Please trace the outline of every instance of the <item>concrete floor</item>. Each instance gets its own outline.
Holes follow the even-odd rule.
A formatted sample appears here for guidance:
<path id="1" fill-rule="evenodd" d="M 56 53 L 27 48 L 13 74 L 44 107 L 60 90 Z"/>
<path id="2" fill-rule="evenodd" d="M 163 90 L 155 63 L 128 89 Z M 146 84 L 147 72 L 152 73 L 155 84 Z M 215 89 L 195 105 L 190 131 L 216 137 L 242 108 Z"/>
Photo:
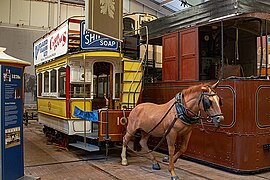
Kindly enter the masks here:
<path id="1" fill-rule="evenodd" d="M 128 156 L 129 166 L 122 166 L 120 163 L 120 158 L 121 148 L 115 148 L 110 150 L 108 159 L 106 160 L 104 155 L 104 151 L 98 152 L 88 152 L 74 148 L 70 148 L 67 150 L 59 149 L 56 144 L 48 143 L 47 140 L 42 132 L 42 126 L 35 121 L 30 121 L 30 124 L 24 128 L 25 161 L 25 175 L 29 175 L 39 177 L 43 180 L 103 180 L 118 179 L 138 180 L 142 179 L 155 180 L 166 180 L 170 179 L 170 175 L 167 169 L 167 164 L 160 162 L 161 170 L 157 171 L 152 170 L 150 160 L 144 157 L 140 157 L 130 153 Z M 246 176 L 236 175 L 202 165 L 181 159 L 176 162 L 176 172 L 181 179 L 188 179 L 192 180 L 203 179 L 216 179 L 220 180 L 225 179 L 244 179 L 261 180 L 270 179 L 270 172 L 254 175 Z M 165 156 L 159 153 L 155 153 L 159 162 Z"/>

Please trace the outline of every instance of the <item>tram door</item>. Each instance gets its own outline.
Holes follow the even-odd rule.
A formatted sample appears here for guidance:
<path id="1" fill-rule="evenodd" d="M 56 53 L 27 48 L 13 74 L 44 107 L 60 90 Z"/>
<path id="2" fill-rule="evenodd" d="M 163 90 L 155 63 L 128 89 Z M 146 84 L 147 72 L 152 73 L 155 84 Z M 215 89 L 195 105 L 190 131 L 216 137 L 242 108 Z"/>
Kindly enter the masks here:
<path id="1" fill-rule="evenodd" d="M 93 98 L 92 105 L 93 109 L 98 109 L 106 107 L 106 101 L 105 97 L 109 100 L 110 106 L 109 108 L 111 108 L 112 97 L 113 93 L 113 66 L 111 63 L 105 62 L 95 62 L 94 65 L 94 70 L 93 89 L 94 96 Z"/>

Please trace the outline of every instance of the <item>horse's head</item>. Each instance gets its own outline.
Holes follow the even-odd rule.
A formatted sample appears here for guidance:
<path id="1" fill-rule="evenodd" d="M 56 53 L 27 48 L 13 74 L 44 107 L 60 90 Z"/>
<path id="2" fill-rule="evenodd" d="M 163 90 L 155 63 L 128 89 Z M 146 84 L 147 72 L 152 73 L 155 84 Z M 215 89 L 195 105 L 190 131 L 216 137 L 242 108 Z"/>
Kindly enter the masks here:
<path id="1" fill-rule="evenodd" d="M 216 127 L 219 127 L 220 123 L 220 122 L 224 120 L 224 117 L 221 111 L 222 101 L 221 99 L 215 91 L 216 87 L 217 87 L 219 82 L 218 82 L 210 86 L 202 86 L 201 90 L 202 90 L 199 102 L 199 106 L 202 107 L 205 112 L 213 121 Z"/>

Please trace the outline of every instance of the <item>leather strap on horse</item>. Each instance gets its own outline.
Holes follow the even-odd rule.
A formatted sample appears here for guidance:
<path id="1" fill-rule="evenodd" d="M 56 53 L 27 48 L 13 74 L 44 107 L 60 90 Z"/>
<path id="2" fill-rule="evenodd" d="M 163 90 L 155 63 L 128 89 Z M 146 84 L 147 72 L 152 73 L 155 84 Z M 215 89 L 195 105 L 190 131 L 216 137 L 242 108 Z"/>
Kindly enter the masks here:
<path id="1" fill-rule="evenodd" d="M 185 107 L 183 103 L 183 94 L 181 93 L 177 93 L 175 98 L 176 100 L 176 101 L 175 105 L 178 117 L 182 122 L 189 125 L 198 123 L 201 118 L 202 120 L 202 117 L 198 115 L 201 113 L 199 113 L 197 114 L 190 110 Z M 195 116 L 193 117 L 191 117 L 187 115 L 187 112 L 189 112 Z"/>
<path id="2" fill-rule="evenodd" d="M 158 148 L 160 147 L 160 146 L 164 141 L 167 136 L 170 132 L 175 123 L 178 118 L 177 119 L 176 115 L 174 119 L 168 128 L 160 141 L 152 151 L 154 151 Z"/>
<path id="3" fill-rule="evenodd" d="M 139 151 L 139 153 L 135 151 L 127 145 L 128 148 L 133 152 L 137 154 L 147 154 L 152 152 L 158 149 L 164 141 L 165 140 L 167 136 L 170 132 L 178 118 L 176 115 L 174 119 L 168 128 L 165 132 L 165 133 L 162 138 L 159 142 L 153 149 L 148 151 L 144 153 L 140 153 Z M 168 113 L 170 111 L 169 109 Z"/>
<path id="4" fill-rule="evenodd" d="M 153 127 L 147 134 L 151 133 L 156 127 L 158 127 L 168 114 L 172 108 L 175 104 L 177 102 L 174 102 L 165 114 L 159 122 L 160 123 L 156 124 L 157 125 Z"/>

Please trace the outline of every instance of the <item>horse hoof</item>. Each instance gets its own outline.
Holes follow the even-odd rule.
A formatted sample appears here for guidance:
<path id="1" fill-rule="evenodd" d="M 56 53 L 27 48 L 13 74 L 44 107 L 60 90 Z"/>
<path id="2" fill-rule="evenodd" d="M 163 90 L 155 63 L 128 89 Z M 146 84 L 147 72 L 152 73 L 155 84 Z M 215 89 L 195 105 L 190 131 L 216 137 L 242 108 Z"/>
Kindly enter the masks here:
<path id="1" fill-rule="evenodd" d="M 121 164 L 124 166 L 127 166 L 128 164 L 127 160 L 122 160 Z"/>
<path id="2" fill-rule="evenodd" d="M 165 162 L 169 162 L 169 157 L 168 156 L 164 156 L 163 160 L 161 161 Z"/>
<path id="3" fill-rule="evenodd" d="M 152 169 L 155 170 L 160 170 L 161 169 L 159 164 L 157 163 L 153 164 L 152 165 Z"/>
<path id="4" fill-rule="evenodd" d="M 172 175 L 171 180 L 180 180 L 178 176 L 173 176 Z"/>

